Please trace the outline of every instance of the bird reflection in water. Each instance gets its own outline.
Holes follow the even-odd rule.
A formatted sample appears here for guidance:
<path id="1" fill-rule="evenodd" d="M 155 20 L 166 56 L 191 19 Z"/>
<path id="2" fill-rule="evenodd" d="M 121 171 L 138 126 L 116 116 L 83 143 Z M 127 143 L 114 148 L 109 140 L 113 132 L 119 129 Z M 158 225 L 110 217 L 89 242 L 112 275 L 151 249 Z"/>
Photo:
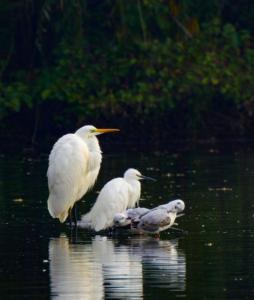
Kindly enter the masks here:
<path id="1" fill-rule="evenodd" d="M 137 243 L 135 247 L 135 252 L 137 252 L 142 256 L 143 274 L 145 283 L 152 287 L 168 288 L 172 291 L 185 291 L 186 285 L 186 262 L 185 255 L 178 247 L 178 240 L 161 240 L 151 239 L 149 240 L 143 240 Z"/>
<path id="2" fill-rule="evenodd" d="M 102 266 L 94 260 L 92 248 L 91 244 L 70 244 L 68 238 L 64 235 L 62 235 L 58 238 L 52 238 L 49 243 L 50 278 L 50 282 L 52 299 L 72 299 L 81 300 L 85 299 L 89 300 L 98 299 L 102 299 L 104 294 Z"/>
<path id="3" fill-rule="evenodd" d="M 177 242 L 163 241 L 147 237 L 138 238 L 123 241 L 110 239 L 106 237 L 98 236 L 94 237 L 91 241 L 83 241 L 82 243 L 70 244 L 66 235 L 62 235 L 58 238 L 52 238 L 49 243 L 50 277 L 51 294 L 53 299 L 103 299 L 106 297 L 110 299 L 143 299 L 144 295 L 143 287 L 145 282 L 149 282 L 153 285 L 169 287 L 174 290 L 182 291 L 185 290 L 185 284 L 186 266 L 184 253 L 179 253 L 177 246 Z"/>

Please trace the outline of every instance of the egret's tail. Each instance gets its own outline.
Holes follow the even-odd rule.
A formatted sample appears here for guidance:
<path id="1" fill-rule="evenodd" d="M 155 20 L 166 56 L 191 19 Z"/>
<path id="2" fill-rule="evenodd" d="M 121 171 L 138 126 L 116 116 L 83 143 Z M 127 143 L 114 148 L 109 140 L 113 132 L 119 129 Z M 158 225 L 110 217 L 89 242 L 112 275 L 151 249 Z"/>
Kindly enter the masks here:
<path id="1" fill-rule="evenodd" d="M 53 206 L 54 198 L 54 196 L 53 198 L 51 194 L 50 193 L 47 203 L 47 205 L 49 213 L 50 214 L 52 218 L 57 218 L 55 214 Z"/>
<path id="2" fill-rule="evenodd" d="M 61 223 L 62 223 L 67 219 L 68 215 L 68 210 L 63 211 L 59 211 L 53 204 L 57 202 L 55 197 L 51 194 L 50 194 L 47 202 L 49 214 L 53 217 L 51 218 L 58 218 Z"/>
<path id="3" fill-rule="evenodd" d="M 84 227 L 88 227 L 97 232 L 101 230 L 105 229 L 108 227 L 106 223 L 107 223 L 107 220 L 104 214 L 97 215 L 92 211 L 89 212 L 83 216 L 82 216 L 80 224 L 84 225 L 82 226 Z"/>

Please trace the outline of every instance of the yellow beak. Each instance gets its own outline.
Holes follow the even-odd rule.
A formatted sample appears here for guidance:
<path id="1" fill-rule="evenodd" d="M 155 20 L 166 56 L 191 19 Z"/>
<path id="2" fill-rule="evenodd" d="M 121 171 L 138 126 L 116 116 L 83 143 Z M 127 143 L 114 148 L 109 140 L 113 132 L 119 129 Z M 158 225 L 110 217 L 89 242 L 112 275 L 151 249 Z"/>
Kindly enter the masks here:
<path id="1" fill-rule="evenodd" d="M 104 133 L 117 132 L 121 130 L 117 129 L 106 129 L 102 128 L 104 129 L 96 129 L 96 132 L 100 133 Z"/>

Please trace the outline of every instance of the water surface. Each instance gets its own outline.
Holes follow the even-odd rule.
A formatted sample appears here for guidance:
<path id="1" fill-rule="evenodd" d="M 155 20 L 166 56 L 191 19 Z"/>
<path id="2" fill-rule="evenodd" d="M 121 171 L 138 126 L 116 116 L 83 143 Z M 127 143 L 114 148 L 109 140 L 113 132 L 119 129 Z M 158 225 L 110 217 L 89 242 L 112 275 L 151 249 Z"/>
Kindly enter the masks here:
<path id="1" fill-rule="evenodd" d="M 179 227 L 188 231 L 187 235 L 180 235 L 175 232 L 164 232 L 159 240 L 152 237 L 122 236 L 110 237 L 99 235 L 92 236 L 85 231 L 71 232 L 68 226 L 59 224 L 49 217 L 46 207 L 47 191 L 46 175 L 47 158 L 35 159 L 1 156 L 0 161 L 0 253 L 1 257 L 0 272 L 1 279 L 0 283 L 1 299 L 156 299 L 174 299 L 178 298 L 193 299 L 254 299 L 254 259 L 253 255 L 254 233 L 253 225 L 254 217 L 254 158 L 253 153 L 242 148 L 237 151 L 230 150 L 221 152 L 216 149 L 165 153 L 153 152 L 149 154 L 137 153 L 129 153 L 121 155 L 105 154 L 100 175 L 96 186 L 82 201 L 79 206 L 79 213 L 85 213 L 91 206 L 103 184 L 113 177 L 120 176 L 129 167 L 139 168 L 144 175 L 155 177 L 159 180 L 154 183 L 144 182 L 142 188 L 142 206 L 151 207 L 180 197 L 186 202 L 186 215 L 179 220 Z"/>

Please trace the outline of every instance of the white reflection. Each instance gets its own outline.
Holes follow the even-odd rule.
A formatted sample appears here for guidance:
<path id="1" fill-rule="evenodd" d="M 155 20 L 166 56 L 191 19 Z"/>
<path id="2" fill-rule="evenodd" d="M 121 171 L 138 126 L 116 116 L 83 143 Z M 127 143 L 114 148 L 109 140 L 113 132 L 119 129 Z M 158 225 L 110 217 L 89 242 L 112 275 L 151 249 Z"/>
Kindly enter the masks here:
<path id="1" fill-rule="evenodd" d="M 143 290 L 142 267 L 140 257 L 129 253 L 129 247 L 125 246 L 116 246 L 113 241 L 104 237 L 96 236 L 94 240 L 89 244 L 70 244 L 66 236 L 63 235 L 59 238 L 51 239 L 49 245 L 50 272 L 51 288 L 51 294 L 54 299 L 103 299 L 105 294 L 111 299 L 120 299 L 124 298 L 131 299 L 143 299 Z"/>
<path id="2" fill-rule="evenodd" d="M 162 241 L 151 238 L 137 238 L 129 240 L 125 243 L 105 237 L 97 236 L 90 242 L 86 244 L 70 244 L 68 239 L 65 235 L 50 240 L 49 245 L 50 274 L 51 294 L 53 299 L 84 299 L 88 300 L 93 299 L 104 299 L 105 295 L 109 299 L 143 299 L 143 287 L 146 283 L 152 286 L 168 287 L 173 290 L 180 291 L 185 290 L 186 265 L 185 257 L 183 253 L 177 249 L 177 242 Z"/>
<path id="3" fill-rule="evenodd" d="M 86 300 L 103 299 L 104 294 L 102 270 L 101 265 L 94 260 L 91 244 L 70 244 L 66 236 L 63 235 L 58 238 L 54 238 L 50 240 L 49 245 L 50 274 L 51 290 L 52 299 L 65 299 Z"/>
<path id="4" fill-rule="evenodd" d="M 135 250 L 142 255 L 143 267 L 143 271 L 145 282 L 152 286 L 165 287 L 175 291 L 185 291 L 186 285 L 186 259 L 184 253 L 178 249 L 178 240 L 168 241 L 152 239 L 145 240 L 137 241 L 138 246 L 135 246 Z"/>
<path id="5" fill-rule="evenodd" d="M 97 236 L 92 242 L 92 246 L 96 261 L 101 263 L 103 271 L 104 282 L 105 290 L 105 295 L 110 299 L 143 299 L 143 284 L 142 263 L 140 255 L 132 254 L 130 251 L 130 247 L 125 245 L 117 245 L 117 241 L 114 242 L 104 237 Z"/>

